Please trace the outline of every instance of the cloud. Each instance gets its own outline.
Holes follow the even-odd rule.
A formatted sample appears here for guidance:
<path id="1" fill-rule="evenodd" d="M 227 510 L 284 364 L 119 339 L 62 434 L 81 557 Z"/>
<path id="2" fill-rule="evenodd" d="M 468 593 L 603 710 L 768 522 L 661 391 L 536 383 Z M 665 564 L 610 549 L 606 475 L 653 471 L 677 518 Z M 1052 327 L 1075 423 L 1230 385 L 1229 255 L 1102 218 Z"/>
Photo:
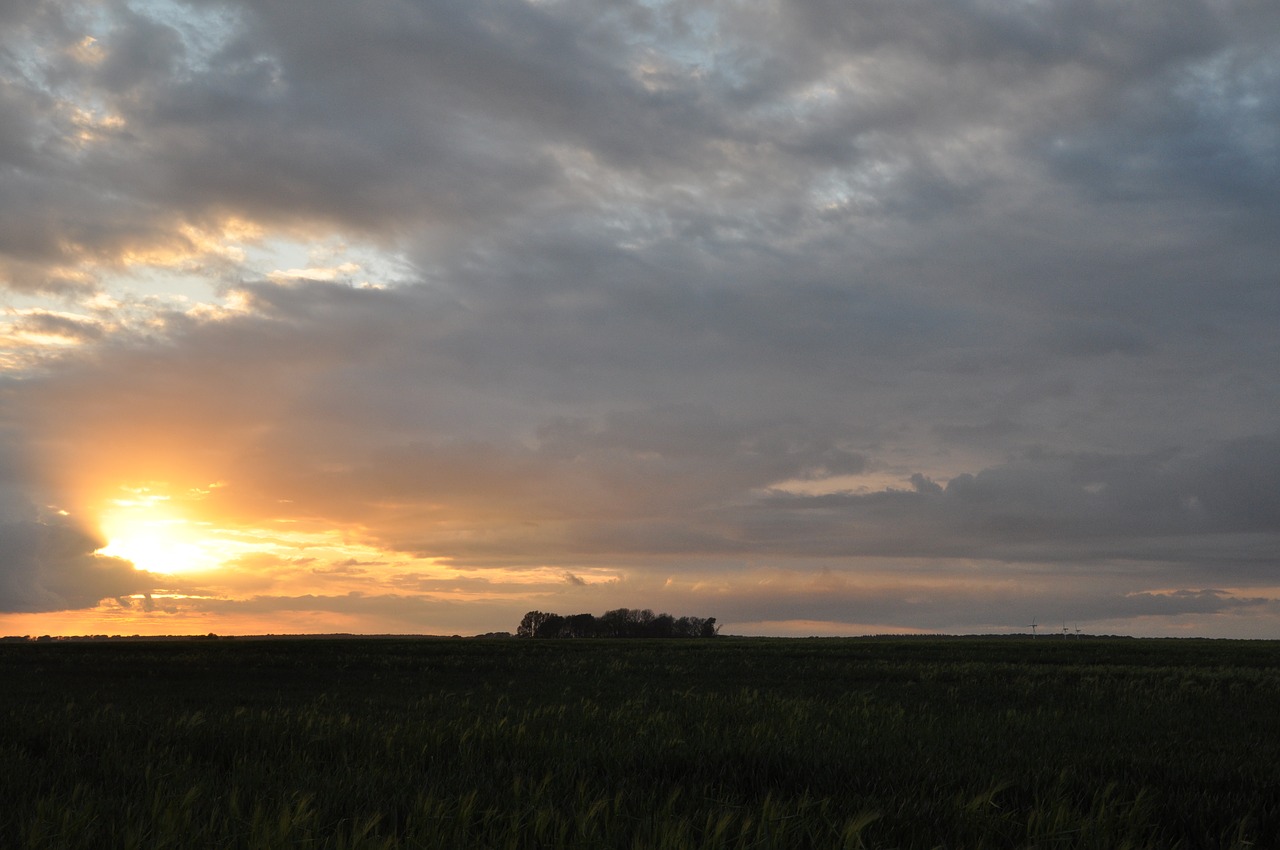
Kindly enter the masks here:
<path id="1" fill-rule="evenodd" d="M 960 583 L 913 585 L 907 594 L 896 588 L 861 587 L 857 585 L 793 587 L 772 582 L 767 590 L 745 591 L 714 599 L 718 618 L 730 623 L 773 624 L 771 630 L 785 630 L 789 622 L 821 621 L 834 626 L 843 623 L 857 626 L 858 631 L 895 630 L 908 626 L 923 631 L 943 632 L 1030 633 L 1029 622 L 1037 619 L 1041 634 L 1052 634 L 1065 625 L 1073 634 L 1078 623 L 1186 617 L 1191 616 L 1274 615 L 1278 603 L 1272 598 L 1235 596 L 1211 589 L 1129 593 L 1105 586 L 1076 591 L 1060 587 L 1004 586 L 973 588 Z"/>
<path id="2" fill-rule="evenodd" d="M 21 335 L 51 337 L 70 343 L 98 341 L 104 337 L 105 331 L 101 325 L 86 317 L 58 314 L 42 311 L 33 311 L 21 316 L 12 324 L 12 329 Z"/>
<path id="3" fill-rule="evenodd" d="M 103 599 L 148 591 L 153 585 L 152 577 L 122 559 L 96 554 L 104 542 L 76 525 L 70 518 L 38 509 L 24 492 L 30 484 L 6 447 L 0 447 L 0 613 L 56 611 L 93 608 Z"/>
<path id="4" fill-rule="evenodd" d="M 1175 562 L 1200 575 L 1263 578 L 1275 572 L 1275 562 L 1261 543 L 1280 535 L 1280 506 L 1274 498 L 1280 481 L 1280 436 L 1272 434 L 1222 442 L 1197 453 L 1178 450 L 1128 455 L 1034 453 L 976 472 L 956 475 L 943 486 L 917 474 L 910 490 L 893 488 L 871 493 L 837 493 L 815 496 L 779 493 L 748 509 L 750 515 L 769 515 L 768 534 L 755 536 L 751 543 L 777 550 L 800 551 L 807 545 L 816 553 L 880 554 L 904 557 L 991 558 L 1013 561 L 1053 561 L 1065 565 L 1112 560 L 1147 561 L 1169 568 Z"/>
<path id="5" fill-rule="evenodd" d="M 1232 140 L 1238 183 L 1244 187 L 1268 159 L 1247 141 L 1274 104 L 1257 38 L 1247 36 L 1265 10 L 1214 13 L 1196 2 L 1103 11 L 1083 3 L 1000 11 L 916 3 L 909 14 L 892 4 L 784 9 L 762 16 L 719 5 L 697 13 L 681 4 L 589 15 L 577 4 L 437 3 L 427 8 L 385 4 L 356 14 L 341 3 L 308 4 L 309 27 L 297 27 L 298 9 L 234 4 L 193 8 L 188 19 L 125 7 L 100 13 L 35 16 L 11 31 L 26 64 L 13 63 L 8 120 L 18 179 L 35 194 L 24 207 L 47 209 L 45 236 L 22 241 L 39 256 L 67 261 L 152 244 L 181 243 L 175 224 L 201 225 L 228 214 L 279 226 L 322 226 L 386 238 L 411 233 L 432 251 L 444 246 L 430 232 L 448 233 L 466 253 L 491 243 L 497 229 L 552 219 L 559 234 L 604 208 L 625 229 L 701 240 L 713 252 L 742 247 L 748 234 L 769 246 L 822 233 L 820 218 L 802 210 L 804 193 L 827 194 L 845 223 L 859 204 L 909 223 L 947 210 L 978 209 L 1038 175 L 1029 168 L 1070 159 L 1069 152 L 1134 137 L 1123 97 L 1142 98 L 1148 137 L 1164 139 L 1180 111 L 1213 105 L 1231 121 L 1202 124 L 1217 144 Z M 89 139 L 56 116 L 96 102 L 120 127 Z M 1164 151 L 1169 174 L 1203 174 L 1183 160 L 1204 144 Z M 1111 176 L 1074 168 L 1061 176 L 1111 185 Z M 94 30 L 94 63 L 77 52 L 87 30 Z M 50 139 L 77 153 L 53 157 Z M 117 224 L 106 228 L 108 200 Z"/>
<path id="6" fill-rule="evenodd" d="M 196 487 L 218 476 L 228 481 L 204 503 L 225 520 L 286 519 L 316 528 L 358 523 L 368 541 L 421 556 L 506 564 L 522 553 L 579 558 L 637 554 L 737 554 L 752 551 L 797 557 L 881 556 L 1092 562 L 1119 558 L 1199 565 L 1209 541 L 1219 547 L 1215 570 L 1267 571 L 1254 542 L 1277 535 L 1280 439 L 1273 433 L 1153 452 L 1107 453 L 1030 448 L 1002 462 L 955 473 L 938 484 L 925 471 L 899 475 L 900 484 L 848 486 L 888 468 L 876 445 L 877 434 L 831 416 L 784 414 L 763 398 L 733 417 L 706 401 L 622 407 L 608 397 L 521 397 L 511 374 L 474 362 L 467 323 L 440 320 L 441 335 L 432 337 L 435 299 L 418 292 L 361 290 L 312 282 L 301 287 L 259 286 L 252 290 L 260 312 L 205 321 L 177 320 L 169 342 L 123 348 L 14 390 L 31 444 L 55 462 L 154 479 L 184 473 Z M 560 377 L 535 357 L 515 367 L 529 387 L 552 388 Z M 106 461 L 100 455 L 103 444 L 116 447 Z"/>
<path id="7" fill-rule="evenodd" d="M 92 608 L 105 598 L 148 591 L 154 583 L 148 575 L 137 570 L 126 560 L 95 554 L 104 543 L 79 530 L 56 523 L 27 521 L 0 523 L 0 545 L 6 553 L 0 563 L 0 612 L 56 611 Z"/>
<path id="8" fill-rule="evenodd" d="M 33 480 L 62 494 L 77 517 L 130 481 L 166 481 L 179 490 L 225 481 L 200 507 L 228 527 L 348 528 L 360 544 L 490 571 L 534 565 L 574 577 L 596 567 L 691 575 L 730 574 L 754 557 L 789 568 L 865 570 L 867 558 L 1013 565 L 1099 579 L 1125 562 L 1143 574 L 1107 597 L 1269 582 L 1275 563 L 1277 312 L 1273 127 L 1280 110 L 1274 53 L 1280 13 L 1262 3 L 1051 3 L 819 2 L 750 9 L 734 3 L 435 2 L 51 3 L 0 10 L 0 280 L 15 303 L 0 354 L 0 422 L 33 463 Z M 315 580 L 377 582 L 386 565 L 339 572 L 337 557 Z M 269 585 L 291 555 L 242 563 Z"/>

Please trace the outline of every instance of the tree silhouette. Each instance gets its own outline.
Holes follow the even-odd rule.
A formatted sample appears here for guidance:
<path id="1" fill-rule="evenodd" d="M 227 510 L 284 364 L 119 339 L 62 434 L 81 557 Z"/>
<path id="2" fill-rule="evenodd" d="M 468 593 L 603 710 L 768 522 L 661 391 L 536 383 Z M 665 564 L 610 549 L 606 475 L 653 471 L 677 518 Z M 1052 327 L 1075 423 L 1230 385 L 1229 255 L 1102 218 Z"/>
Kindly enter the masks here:
<path id="1" fill-rule="evenodd" d="M 526 613 L 522 619 L 517 629 L 516 633 L 518 637 L 532 637 L 536 636 L 541 626 L 550 615 L 540 611 L 534 610 Z"/>
<path id="2" fill-rule="evenodd" d="M 608 611 L 597 618 L 588 612 L 567 616 L 534 610 L 525 614 L 516 631 L 518 638 L 585 638 L 589 637 L 701 638 L 715 637 L 719 631 L 714 617 L 707 618 L 683 616 L 678 619 L 667 613 L 656 614 L 650 609 L 634 609 L 621 608 Z"/>

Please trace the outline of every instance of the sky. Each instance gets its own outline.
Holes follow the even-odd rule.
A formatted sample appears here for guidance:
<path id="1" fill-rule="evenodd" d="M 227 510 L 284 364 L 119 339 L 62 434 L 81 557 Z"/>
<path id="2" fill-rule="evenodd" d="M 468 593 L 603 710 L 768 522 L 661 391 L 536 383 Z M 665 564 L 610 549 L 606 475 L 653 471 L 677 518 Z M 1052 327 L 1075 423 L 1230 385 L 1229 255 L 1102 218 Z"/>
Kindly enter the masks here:
<path id="1" fill-rule="evenodd" d="M 715 618 L 729 634 L 1025 633 L 1280 638 L 1280 5 L 1270 0 L 278 0 L 0 0 L 0 634 L 468 634 L 514 630 L 525 610 L 599 614 L 619 606 Z"/>

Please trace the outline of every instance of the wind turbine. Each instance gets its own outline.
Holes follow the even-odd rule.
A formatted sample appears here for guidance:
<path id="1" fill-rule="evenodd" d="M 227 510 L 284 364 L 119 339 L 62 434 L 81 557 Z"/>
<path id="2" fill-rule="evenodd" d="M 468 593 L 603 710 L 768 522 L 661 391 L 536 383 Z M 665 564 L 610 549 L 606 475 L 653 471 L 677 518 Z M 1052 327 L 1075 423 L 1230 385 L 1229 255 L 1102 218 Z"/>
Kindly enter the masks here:
<path id="1" fill-rule="evenodd" d="M 1075 636 L 1077 640 L 1080 638 L 1080 634 L 1081 630 L 1078 624 L 1078 622 L 1075 627 Z"/>
<path id="2" fill-rule="evenodd" d="M 1069 631 L 1064 622 L 1063 625 L 1062 632 L 1065 640 L 1068 636 L 1068 631 Z"/>
<path id="3" fill-rule="evenodd" d="M 1038 624 L 1033 620 L 1033 622 L 1027 625 L 1032 631 L 1033 640 L 1036 636 L 1036 629 Z"/>

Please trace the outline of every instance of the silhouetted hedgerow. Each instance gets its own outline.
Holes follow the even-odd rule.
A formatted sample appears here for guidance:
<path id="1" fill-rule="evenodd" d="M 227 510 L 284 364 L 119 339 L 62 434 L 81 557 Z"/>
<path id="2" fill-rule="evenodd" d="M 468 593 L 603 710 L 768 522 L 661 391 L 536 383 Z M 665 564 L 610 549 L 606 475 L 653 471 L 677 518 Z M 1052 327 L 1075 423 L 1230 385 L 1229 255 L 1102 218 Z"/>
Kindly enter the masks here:
<path id="1" fill-rule="evenodd" d="M 708 638 L 716 636 L 718 630 L 715 617 L 706 618 L 685 616 L 677 618 L 665 613 L 655 615 L 652 610 L 619 608 L 609 611 L 598 617 L 588 613 L 565 616 L 533 610 L 524 616 L 516 632 L 517 637 L 529 638 L 634 637 L 665 638 Z"/>

